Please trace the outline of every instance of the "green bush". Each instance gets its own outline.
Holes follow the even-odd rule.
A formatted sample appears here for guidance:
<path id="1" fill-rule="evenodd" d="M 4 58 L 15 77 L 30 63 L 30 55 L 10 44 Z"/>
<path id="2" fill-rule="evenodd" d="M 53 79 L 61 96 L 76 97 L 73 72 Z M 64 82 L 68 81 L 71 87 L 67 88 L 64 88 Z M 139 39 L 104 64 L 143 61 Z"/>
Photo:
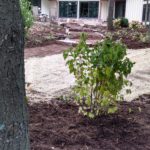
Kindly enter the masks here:
<path id="1" fill-rule="evenodd" d="M 120 22 L 121 27 L 129 27 L 129 22 L 127 18 L 121 18 L 121 24 Z"/>
<path id="2" fill-rule="evenodd" d="M 34 19 L 32 14 L 31 7 L 31 3 L 27 0 L 20 0 L 21 11 L 24 23 L 25 32 L 29 31 L 28 30 L 33 24 Z"/>
<path id="3" fill-rule="evenodd" d="M 115 19 L 113 22 L 114 27 L 117 28 L 125 27 L 129 27 L 129 23 L 128 19 L 124 18 L 117 18 L 119 19 Z"/>
<path id="4" fill-rule="evenodd" d="M 70 73 L 74 74 L 76 81 L 76 85 L 74 89 L 76 94 L 75 100 L 79 106 L 79 112 L 87 116 L 92 118 L 99 115 L 107 113 L 115 113 L 118 109 L 117 105 L 119 100 L 123 98 L 120 93 L 123 87 L 130 84 L 130 83 L 126 78 L 131 71 L 133 64 L 126 56 L 126 48 L 123 44 L 115 42 L 110 39 L 106 39 L 101 43 L 97 43 L 94 48 L 90 48 L 86 43 L 86 35 L 82 33 L 80 42 L 75 48 L 71 48 L 64 52 L 64 58 L 66 61 L 66 63 L 69 67 Z M 131 92 L 128 89 L 127 92 Z"/>

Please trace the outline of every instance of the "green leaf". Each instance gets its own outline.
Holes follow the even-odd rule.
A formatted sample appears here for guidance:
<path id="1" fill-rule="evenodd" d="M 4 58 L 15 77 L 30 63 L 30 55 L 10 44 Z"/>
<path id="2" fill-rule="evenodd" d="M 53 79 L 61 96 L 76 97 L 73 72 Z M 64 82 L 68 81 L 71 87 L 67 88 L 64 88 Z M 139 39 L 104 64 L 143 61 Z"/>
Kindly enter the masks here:
<path id="1" fill-rule="evenodd" d="M 91 113 L 88 113 L 89 118 L 93 119 L 95 117 L 93 113 L 89 112 Z"/>
<path id="2" fill-rule="evenodd" d="M 111 75 L 111 71 L 112 71 L 110 67 L 107 67 L 106 69 L 106 73 L 107 77 L 110 77 Z"/>
<path id="3" fill-rule="evenodd" d="M 108 113 L 111 114 L 115 113 L 118 109 L 115 105 L 114 107 L 112 107 L 108 108 Z"/>
<path id="4" fill-rule="evenodd" d="M 66 59 L 68 56 L 68 51 L 64 51 L 63 54 L 64 59 Z"/>

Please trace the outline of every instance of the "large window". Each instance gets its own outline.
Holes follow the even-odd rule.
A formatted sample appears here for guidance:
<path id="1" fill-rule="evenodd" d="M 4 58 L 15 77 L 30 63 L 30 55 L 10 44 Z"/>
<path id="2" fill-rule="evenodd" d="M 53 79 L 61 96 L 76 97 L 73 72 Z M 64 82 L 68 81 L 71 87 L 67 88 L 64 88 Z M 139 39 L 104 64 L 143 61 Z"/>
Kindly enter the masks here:
<path id="1" fill-rule="evenodd" d="M 125 17 L 125 8 L 126 4 L 125 1 L 116 1 L 115 6 L 115 18 L 118 18 Z"/>
<path id="2" fill-rule="evenodd" d="M 77 1 L 60 1 L 59 4 L 59 17 L 63 17 L 66 18 L 64 17 L 72 18 L 76 18 L 77 16 Z"/>
<path id="3" fill-rule="evenodd" d="M 90 1 L 88 2 L 80 2 L 80 18 L 98 18 L 98 14 L 99 2 L 97 1 Z"/>
<path id="4" fill-rule="evenodd" d="M 145 21 L 150 21 L 150 4 L 146 5 L 148 4 L 144 4 L 143 9 L 143 15 L 142 20 Z M 147 6 L 148 6 L 148 7 L 147 8 Z"/>

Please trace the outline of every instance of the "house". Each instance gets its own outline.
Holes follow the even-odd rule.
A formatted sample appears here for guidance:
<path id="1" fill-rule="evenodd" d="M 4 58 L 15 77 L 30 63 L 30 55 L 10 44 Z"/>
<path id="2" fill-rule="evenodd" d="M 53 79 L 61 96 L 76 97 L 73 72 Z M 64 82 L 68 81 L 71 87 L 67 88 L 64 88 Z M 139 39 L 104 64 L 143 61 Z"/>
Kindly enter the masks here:
<path id="1" fill-rule="evenodd" d="M 55 18 L 60 19 L 58 18 L 64 19 L 68 18 L 72 19 L 81 20 L 87 19 L 85 20 L 91 20 L 91 19 L 104 22 L 107 21 L 108 13 L 108 0 L 40 0 L 41 4 L 41 10 L 42 14 L 46 14 L 51 18 Z M 123 17 L 125 17 L 129 19 L 129 21 L 137 21 L 141 22 L 145 20 L 145 14 L 146 12 L 149 14 L 150 14 L 150 3 L 149 6 L 148 11 L 146 11 L 146 5 L 146 0 L 115 0 L 114 11 L 114 18 Z M 148 15 L 146 15 L 149 19 L 150 17 L 149 15 Z"/>

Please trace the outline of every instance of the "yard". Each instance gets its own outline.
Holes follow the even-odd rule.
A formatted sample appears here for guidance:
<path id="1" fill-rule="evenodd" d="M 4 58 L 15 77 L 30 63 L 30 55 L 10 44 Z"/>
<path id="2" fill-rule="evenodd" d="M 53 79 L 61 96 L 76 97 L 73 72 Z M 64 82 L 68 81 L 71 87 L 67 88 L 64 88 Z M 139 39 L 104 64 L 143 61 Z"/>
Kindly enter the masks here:
<path id="1" fill-rule="evenodd" d="M 127 52 L 130 59 L 136 63 L 129 78 L 133 83 L 131 95 L 125 95 L 125 100 L 130 102 L 124 102 L 120 103 L 118 114 L 102 116 L 92 120 L 82 116 L 77 113 L 77 106 L 71 101 L 72 97 L 66 100 L 63 96 L 70 94 L 70 90 L 74 83 L 74 78 L 69 72 L 62 55 L 62 52 L 72 46 L 75 46 L 79 40 L 80 33 L 85 31 L 88 35 L 88 42 L 91 47 L 98 41 L 102 40 L 106 36 L 106 28 L 97 26 L 89 26 L 73 24 L 63 24 L 60 26 L 54 23 L 50 25 L 38 23 L 30 29 L 30 33 L 27 39 L 25 53 L 25 62 L 27 90 L 27 96 L 29 99 L 30 122 L 29 126 L 31 141 L 31 146 L 32 150 L 58 150 L 62 149 L 69 150 L 93 150 L 104 149 L 125 150 L 129 149 L 134 150 L 146 150 L 150 149 L 149 140 L 150 142 L 150 110 L 150 70 L 149 66 L 150 62 L 150 43 L 142 42 L 139 38 L 140 34 L 144 34 L 146 29 L 141 29 L 135 32 L 135 31 L 128 29 L 118 30 L 113 33 L 113 38 L 118 40 L 121 39 L 126 44 L 129 49 Z M 128 107 L 133 110 L 129 112 Z M 66 28 L 70 31 L 66 33 Z M 69 38 L 69 42 L 64 40 Z"/>

